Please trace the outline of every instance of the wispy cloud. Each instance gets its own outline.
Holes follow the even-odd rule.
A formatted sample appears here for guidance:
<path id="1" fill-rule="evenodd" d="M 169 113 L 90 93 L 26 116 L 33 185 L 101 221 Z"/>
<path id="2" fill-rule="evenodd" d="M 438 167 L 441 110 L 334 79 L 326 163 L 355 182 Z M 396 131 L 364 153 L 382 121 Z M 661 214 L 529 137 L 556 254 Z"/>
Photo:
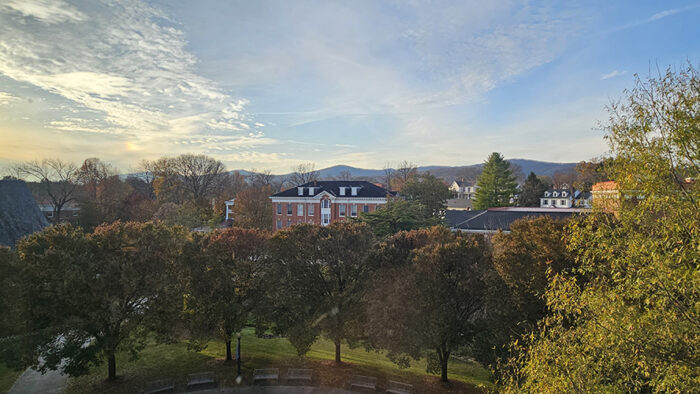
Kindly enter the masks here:
<path id="1" fill-rule="evenodd" d="M 19 101 L 18 97 L 12 94 L 5 92 L 0 91 L 0 105 L 7 105 L 13 102 Z"/>
<path id="2" fill-rule="evenodd" d="M 700 4 L 689 5 L 689 6 L 671 9 L 666 10 L 656 13 L 647 19 L 648 22 L 656 21 L 675 14 L 696 8 L 700 7 Z"/>
<path id="3" fill-rule="evenodd" d="M 612 71 L 612 72 L 604 74 L 600 77 L 601 80 L 605 80 L 620 76 L 624 75 L 628 72 L 625 70 L 621 71 L 617 70 Z"/>
<path id="4" fill-rule="evenodd" d="M 128 0 L 117 4 L 112 2 L 91 2 L 89 6 L 78 6 L 59 1 L 26 1 L 12 0 L 0 6 L 0 74 L 19 82 L 36 86 L 62 99 L 69 100 L 74 108 L 83 109 L 78 116 L 74 110 L 56 118 L 46 120 L 45 127 L 64 132 L 95 132 L 130 140 L 135 147 L 159 141 L 160 146 L 175 135 L 205 136 L 219 131 L 248 134 L 250 115 L 246 113 L 247 100 L 234 97 L 219 87 L 217 83 L 198 74 L 196 58 L 186 50 L 187 42 L 177 23 L 159 9 L 136 0 Z"/>

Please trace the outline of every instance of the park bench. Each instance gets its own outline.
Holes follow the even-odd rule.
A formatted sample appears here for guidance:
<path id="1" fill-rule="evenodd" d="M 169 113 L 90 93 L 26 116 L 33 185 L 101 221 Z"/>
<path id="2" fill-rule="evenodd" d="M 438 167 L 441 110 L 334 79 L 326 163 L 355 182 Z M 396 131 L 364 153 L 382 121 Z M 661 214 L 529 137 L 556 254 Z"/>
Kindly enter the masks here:
<path id="1" fill-rule="evenodd" d="M 349 382 L 349 387 L 351 391 L 354 388 L 365 389 L 375 391 L 376 389 L 377 378 L 368 376 L 357 375 L 353 375 Z"/>
<path id="2" fill-rule="evenodd" d="M 148 382 L 144 391 L 144 394 L 148 394 L 169 393 L 174 392 L 175 388 L 174 381 L 171 379 L 164 379 Z"/>
<path id="3" fill-rule="evenodd" d="M 268 368 L 266 369 L 255 369 L 253 375 L 253 383 L 259 380 L 274 380 L 279 381 L 279 368 Z"/>
<path id="4" fill-rule="evenodd" d="M 385 393 L 398 394 L 410 394 L 414 393 L 413 385 L 392 380 L 388 380 L 388 387 Z"/>
<path id="5" fill-rule="evenodd" d="M 214 373 L 210 371 L 206 372 L 191 374 L 189 374 L 187 380 L 187 389 L 194 388 L 201 386 L 208 385 L 216 385 L 216 379 Z"/>
<path id="6" fill-rule="evenodd" d="M 312 380 L 312 369 L 293 369 L 289 368 L 287 375 L 287 381 L 308 381 L 310 384 Z"/>

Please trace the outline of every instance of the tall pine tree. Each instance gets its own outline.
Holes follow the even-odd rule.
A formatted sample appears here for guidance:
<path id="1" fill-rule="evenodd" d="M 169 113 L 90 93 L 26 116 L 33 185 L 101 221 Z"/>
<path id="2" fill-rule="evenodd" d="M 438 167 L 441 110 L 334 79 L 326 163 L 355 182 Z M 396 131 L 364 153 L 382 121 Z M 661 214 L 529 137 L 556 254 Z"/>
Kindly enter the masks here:
<path id="1" fill-rule="evenodd" d="M 517 185 L 516 180 L 511 171 L 509 162 L 504 159 L 499 153 L 493 152 L 485 163 L 477 184 L 476 198 L 474 204 L 474 209 L 486 209 L 490 207 L 500 207 L 512 205 L 511 200 L 515 194 Z"/>

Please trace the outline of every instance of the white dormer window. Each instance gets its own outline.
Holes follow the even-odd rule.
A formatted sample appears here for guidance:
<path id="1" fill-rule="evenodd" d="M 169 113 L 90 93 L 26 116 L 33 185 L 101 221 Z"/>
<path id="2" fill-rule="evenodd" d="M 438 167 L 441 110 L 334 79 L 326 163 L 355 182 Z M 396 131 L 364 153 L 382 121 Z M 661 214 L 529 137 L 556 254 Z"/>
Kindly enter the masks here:
<path id="1" fill-rule="evenodd" d="M 553 198 L 554 197 L 558 197 L 558 191 L 557 193 L 556 191 L 552 193 Z"/>
<path id="2" fill-rule="evenodd" d="M 359 187 L 351 187 L 351 195 L 353 196 L 357 196 L 358 191 Z"/>
<path id="3" fill-rule="evenodd" d="M 316 188 L 312 187 L 308 187 L 309 192 L 309 196 L 313 196 L 314 194 L 314 189 Z"/>
<path id="4" fill-rule="evenodd" d="M 303 196 L 304 188 L 302 187 L 298 187 L 298 194 L 299 196 Z"/>
<path id="5" fill-rule="evenodd" d="M 551 194 L 547 191 L 544 193 L 545 197 L 549 197 L 550 195 Z"/>
<path id="6" fill-rule="evenodd" d="M 339 187 L 339 193 L 341 196 L 345 196 L 345 191 L 346 187 Z"/>
<path id="7" fill-rule="evenodd" d="M 567 192 L 565 191 L 563 192 L 562 192 L 561 196 L 563 197 L 567 197 Z"/>

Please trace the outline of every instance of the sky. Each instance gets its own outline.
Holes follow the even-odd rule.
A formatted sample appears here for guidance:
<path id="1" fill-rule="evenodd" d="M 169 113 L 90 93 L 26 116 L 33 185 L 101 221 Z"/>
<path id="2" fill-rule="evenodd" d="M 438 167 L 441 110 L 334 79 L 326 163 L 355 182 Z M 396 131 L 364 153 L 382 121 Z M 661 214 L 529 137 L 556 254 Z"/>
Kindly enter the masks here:
<path id="1" fill-rule="evenodd" d="M 99 157 L 125 171 L 136 169 L 141 160 L 188 153 L 206 154 L 222 161 L 229 169 L 269 169 L 280 174 L 301 163 L 313 162 L 319 168 L 339 164 L 378 169 L 405 160 L 421 165 L 466 165 L 482 162 L 495 150 L 507 157 L 571 163 L 606 154 L 603 128 L 607 118 L 605 106 L 622 97 L 624 89 L 633 87 L 635 74 L 644 77 L 665 69 L 700 63 L 700 1 L 409 1 L 310 1 L 126 0 L 122 1 L 68 0 L 1 0 L 0 5 L 0 166 L 33 159 L 57 157 L 78 163 L 89 157 Z"/>

